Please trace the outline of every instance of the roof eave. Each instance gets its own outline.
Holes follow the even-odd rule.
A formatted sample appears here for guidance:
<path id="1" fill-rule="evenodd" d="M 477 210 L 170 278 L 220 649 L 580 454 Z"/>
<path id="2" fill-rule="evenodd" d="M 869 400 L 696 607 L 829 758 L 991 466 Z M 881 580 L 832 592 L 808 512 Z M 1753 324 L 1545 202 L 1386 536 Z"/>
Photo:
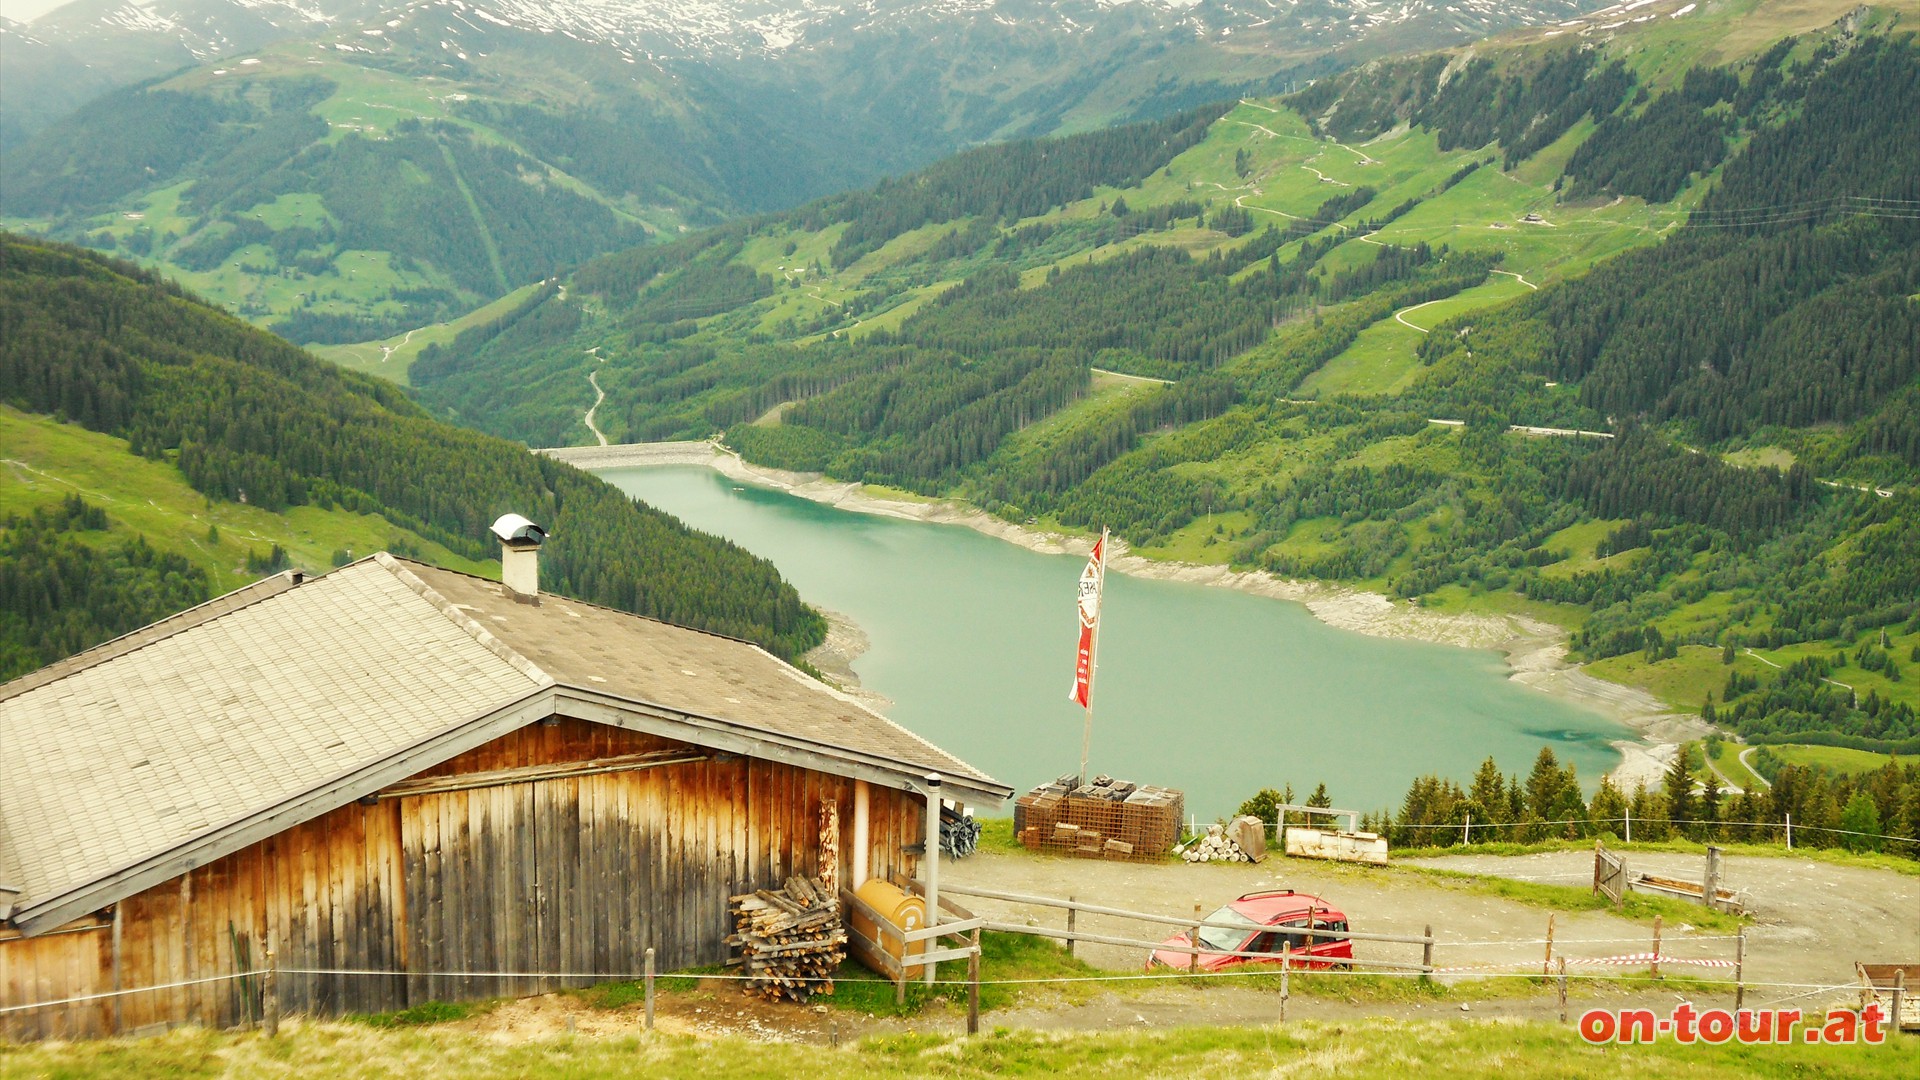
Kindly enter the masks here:
<path id="1" fill-rule="evenodd" d="M 908 762 L 821 741 L 772 732 L 765 729 L 564 683 L 556 686 L 556 709 L 561 715 L 666 737 L 740 755 L 783 762 L 898 789 L 924 793 L 923 779 L 931 772 L 941 773 L 943 797 L 996 806 L 1014 795 L 1012 788 L 990 778 L 947 772 L 932 764 Z"/>
<path id="2" fill-rule="evenodd" d="M 43 933 L 312 819 L 526 725 L 556 715 L 640 731 L 717 750 L 789 764 L 924 795 L 926 774 L 941 770 L 930 764 L 909 762 L 570 685 L 558 684 L 537 689 L 512 703 L 460 723 L 312 788 L 83 884 L 15 908 L 10 922 L 26 937 Z M 1011 788 L 989 778 L 941 772 L 943 797 L 997 806 L 1013 795 Z"/>
<path id="3" fill-rule="evenodd" d="M 25 937 L 40 934 L 303 823 L 554 713 L 553 688 L 543 687 L 507 705 L 454 725 L 428 738 L 399 749 L 308 790 L 197 835 L 174 846 L 85 883 L 16 908 L 10 921 Z"/>

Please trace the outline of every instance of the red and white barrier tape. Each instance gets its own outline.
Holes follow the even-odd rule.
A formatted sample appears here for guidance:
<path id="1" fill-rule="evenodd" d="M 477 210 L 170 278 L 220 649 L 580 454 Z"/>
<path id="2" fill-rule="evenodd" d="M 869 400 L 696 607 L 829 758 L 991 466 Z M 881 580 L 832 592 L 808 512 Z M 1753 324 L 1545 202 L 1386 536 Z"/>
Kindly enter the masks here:
<path id="1" fill-rule="evenodd" d="M 1649 952 L 1609 957 L 1589 958 L 1565 958 L 1569 966 L 1578 965 L 1650 966 L 1656 963 L 1690 965 L 1694 966 L 1731 969 L 1737 966 L 1734 961 L 1720 959 L 1686 958 L 1659 955 Z"/>

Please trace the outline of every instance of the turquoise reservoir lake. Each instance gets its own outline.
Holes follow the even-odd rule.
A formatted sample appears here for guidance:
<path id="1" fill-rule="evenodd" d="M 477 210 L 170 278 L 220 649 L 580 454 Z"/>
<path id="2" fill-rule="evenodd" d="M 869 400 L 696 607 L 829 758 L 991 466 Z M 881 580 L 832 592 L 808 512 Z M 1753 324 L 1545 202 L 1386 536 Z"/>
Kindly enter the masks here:
<path id="1" fill-rule="evenodd" d="M 1543 744 L 1574 764 L 1588 786 L 1620 760 L 1608 741 L 1632 737 L 1626 728 L 1607 718 L 1508 681 L 1503 658 L 1496 652 L 1367 636 L 1326 626 L 1299 605 L 1222 588 L 1111 575 L 1107 579 L 1095 691 L 1092 772 L 1185 790 L 1189 812 L 1204 819 L 1229 812 L 1257 789 L 1292 784 L 1301 800 L 1323 781 L 1337 806 L 1366 810 L 1397 806 L 1414 776 L 1432 772 L 1464 782 L 1489 753 L 1509 772 L 1528 769 Z M 638 498 L 772 560 L 808 601 L 847 615 L 868 634 L 871 648 L 853 664 L 864 686 L 893 700 L 890 717 L 1019 790 L 1078 769 L 1083 713 L 1068 700 L 1077 630 L 1074 595 L 1085 557 L 1041 554 L 970 530 L 839 510 L 778 491 L 743 485 L 702 466 L 603 470 L 600 475 Z"/>

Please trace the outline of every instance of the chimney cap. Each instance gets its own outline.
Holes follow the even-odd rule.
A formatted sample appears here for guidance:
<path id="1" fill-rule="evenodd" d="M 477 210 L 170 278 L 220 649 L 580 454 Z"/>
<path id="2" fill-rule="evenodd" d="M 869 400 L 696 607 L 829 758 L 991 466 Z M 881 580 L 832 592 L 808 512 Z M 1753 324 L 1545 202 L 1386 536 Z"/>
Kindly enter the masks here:
<path id="1" fill-rule="evenodd" d="M 504 543 L 510 545 L 538 546 L 547 537 L 547 530 L 518 513 L 509 513 L 503 515 L 492 524 L 491 531 Z"/>

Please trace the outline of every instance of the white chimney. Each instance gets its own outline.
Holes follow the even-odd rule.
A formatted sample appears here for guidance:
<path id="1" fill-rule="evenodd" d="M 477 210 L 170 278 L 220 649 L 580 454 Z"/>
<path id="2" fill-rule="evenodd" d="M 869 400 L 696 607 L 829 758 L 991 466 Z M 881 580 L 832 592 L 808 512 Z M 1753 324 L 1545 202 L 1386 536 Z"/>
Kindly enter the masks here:
<path id="1" fill-rule="evenodd" d="M 545 529 L 520 514 L 509 513 L 502 516 L 491 526 L 491 531 L 502 541 L 502 583 L 520 599 L 534 603 L 539 595 L 538 572 L 538 549 L 547 534 Z"/>

